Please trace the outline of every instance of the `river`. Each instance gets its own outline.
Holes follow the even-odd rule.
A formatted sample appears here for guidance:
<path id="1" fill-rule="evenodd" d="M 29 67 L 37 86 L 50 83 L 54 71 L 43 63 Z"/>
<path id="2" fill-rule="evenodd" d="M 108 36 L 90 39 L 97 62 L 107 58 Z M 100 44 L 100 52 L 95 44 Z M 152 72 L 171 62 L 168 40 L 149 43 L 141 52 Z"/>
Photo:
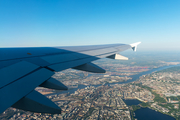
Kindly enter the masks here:
<path id="1" fill-rule="evenodd" d="M 146 107 L 147 108 L 142 108 L 141 106 L 141 108 L 135 111 L 134 118 L 136 118 L 138 120 L 174 120 L 176 119 L 168 115 L 164 114 L 161 113 Z M 133 105 L 137 105 L 143 102 L 140 101 L 135 99 L 123 99 L 123 100 L 126 104 L 127 105 L 129 106 Z"/>
<path id="2" fill-rule="evenodd" d="M 135 111 L 135 115 L 134 118 L 136 118 L 138 120 L 176 120 L 176 119 L 168 115 L 163 114 L 154 110 L 147 108 L 141 108 Z"/>
<path id="3" fill-rule="evenodd" d="M 176 119 L 172 117 L 161 113 L 159 112 L 155 112 L 157 111 L 147 108 L 141 108 L 135 111 L 135 118 L 139 120 L 174 120 Z M 158 68 L 151 69 L 151 70 L 140 73 L 136 75 L 128 76 L 131 77 L 132 77 L 132 79 L 124 82 L 108 83 L 104 84 L 106 85 L 123 84 L 125 84 L 138 80 L 140 76 L 153 73 L 154 72 L 155 72 L 165 69 L 177 66 L 180 66 L 180 65 L 173 65 L 169 66 L 166 66 Z M 70 89 L 66 91 L 61 91 L 57 93 L 47 94 L 49 95 L 58 94 L 67 93 L 71 93 L 69 94 L 73 93 L 79 89 L 82 89 L 88 86 L 82 85 L 78 85 L 78 87 L 76 88 Z M 128 105 L 136 105 L 142 102 L 139 101 L 137 100 L 124 100 L 124 102 Z M 92 85 L 96 87 L 100 86 L 102 85 Z"/>
<path id="4" fill-rule="evenodd" d="M 123 99 L 123 101 L 124 101 L 126 105 L 130 106 L 133 105 L 137 105 L 141 103 L 142 103 L 142 102 L 136 99 Z"/>
<path id="5" fill-rule="evenodd" d="M 153 73 L 154 72 L 155 72 L 165 69 L 177 66 L 180 66 L 180 65 L 173 65 L 169 66 L 166 66 L 158 68 L 150 69 L 152 70 L 147 71 L 134 75 L 128 76 L 132 78 L 131 80 L 128 80 L 124 82 L 109 83 L 104 84 L 106 85 L 110 85 L 121 84 L 125 84 L 138 80 L 140 76 Z M 71 93 L 69 94 L 73 93 L 79 89 L 83 89 L 88 86 L 84 85 L 78 85 L 78 87 L 77 88 L 73 88 L 66 91 L 62 91 L 50 94 L 47 95 L 51 95 L 58 94 L 59 95 L 60 94 L 67 93 Z M 101 86 L 101 84 L 99 85 L 90 85 L 96 87 Z"/>

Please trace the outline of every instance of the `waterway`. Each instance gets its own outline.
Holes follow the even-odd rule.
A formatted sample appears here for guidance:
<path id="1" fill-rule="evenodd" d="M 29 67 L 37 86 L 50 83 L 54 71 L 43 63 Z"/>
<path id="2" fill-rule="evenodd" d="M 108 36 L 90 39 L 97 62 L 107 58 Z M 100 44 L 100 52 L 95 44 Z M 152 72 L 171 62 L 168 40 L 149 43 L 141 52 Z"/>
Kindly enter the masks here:
<path id="1" fill-rule="evenodd" d="M 135 115 L 134 118 L 136 118 L 138 120 L 176 120 L 176 119 L 172 117 L 161 113 L 151 109 L 147 108 L 141 108 L 135 111 Z"/>
<path id="2" fill-rule="evenodd" d="M 130 106 L 133 105 L 137 105 L 141 103 L 142 103 L 142 102 L 136 99 L 123 99 L 123 101 L 124 101 L 126 105 Z"/>
<path id="3" fill-rule="evenodd" d="M 155 72 L 165 69 L 177 66 L 180 66 L 180 65 L 173 65 L 169 66 L 166 66 L 158 68 L 150 69 L 152 70 L 147 71 L 134 75 L 128 76 L 132 78 L 131 80 L 128 80 L 124 82 L 109 83 L 103 84 L 105 85 L 109 85 L 122 84 L 126 84 L 132 82 L 133 82 L 139 79 L 140 76 L 153 73 L 154 72 Z M 73 93 L 79 89 L 83 89 L 88 86 L 84 85 L 78 85 L 78 87 L 77 88 L 73 88 L 66 91 L 60 91 L 55 93 L 49 94 L 47 95 L 51 95 L 58 94 L 59 95 L 60 94 L 67 93 L 71 93 L 69 94 Z M 96 87 L 101 86 L 101 84 L 99 85 L 90 85 Z"/>
<path id="4" fill-rule="evenodd" d="M 140 107 L 142 108 L 138 109 L 134 112 L 135 114 L 134 113 L 134 118 L 136 118 L 138 120 L 176 120 L 176 119 L 170 116 L 156 111 L 146 107 L 147 108 L 144 108 Z M 126 105 L 130 106 L 133 105 L 137 105 L 141 103 L 142 103 L 142 102 L 136 99 L 123 99 L 123 100 L 126 104 Z"/>
<path id="5" fill-rule="evenodd" d="M 138 120 L 174 120 L 176 119 L 172 117 L 161 113 L 159 112 L 155 112 L 157 111 L 147 108 L 141 108 L 135 111 L 135 115 L 134 117 Z M 165 69 L 177 66 L 180 66 L 180 65 L 173 65 L 169 66 L 166 66 L 158 68 L 151 69 L 151 70 L 140 73 L 139 74 L 130 76 L 131 78 L 132 76 L 132 79 L 124 82 L 108 83 L 104 84 L 106 85 L 123 84 L 125 84 L 138 80 L 140 76 L 153 73 L 154 72 L 155 72 Z M 82 85 L 78 85 L 78 87 L 76 88 L 70 89 L 66 91 L 61 91 L 57 93 L 52 93 L 55 94 L 70 93 L 70 94 L 73 93 L 79 89 L 82 89 L 88 86 Z M 124 100 L 125 103 L 130 106 L 131 105 L 137 105 L 142 102 L 136 100 Z M 100 86 L 102 85 L 92 85 L 96 87 Z M 47 95 L 51 95 L 53 94 L 49 94 Z"/>

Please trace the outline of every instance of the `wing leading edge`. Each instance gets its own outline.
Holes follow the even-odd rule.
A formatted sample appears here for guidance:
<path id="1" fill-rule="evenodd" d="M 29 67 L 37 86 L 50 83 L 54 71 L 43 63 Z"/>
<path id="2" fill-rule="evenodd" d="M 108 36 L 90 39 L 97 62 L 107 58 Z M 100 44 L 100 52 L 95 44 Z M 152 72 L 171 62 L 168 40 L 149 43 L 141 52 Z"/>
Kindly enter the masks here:
<path id="1" fill-rule="evenodd" d="M 136 51 L 137 46 L 140 42 L 132 44 L 122 44 L 100 45 L 85 46 L 65 47 L 61 47 L 23 48 L 0 48 L 0 74 L 1 78 L 0 83 L 0 96 L 1 94 L 0 103 L 0 114 L 9 107 L 13 107 L 25 110 L 34 112 L 47 113 L 61 113 L 61 109 L 54 103 L 48 99 L 44 96 L 33 90 L 38 86 L 54 89 L 63 90 L 67 90 L 68 88 L 60 82 L 56 80 L 51 77 L 54 73 L 54 72 L 64 70 L 70 68 L 91 72 L 98 73 L 105 73 L 105 70 L 94 64 L 90 62 L 105 57 L 113 59 L 126 60 L 129 59 L 117 53 L 131 48 Z"/>

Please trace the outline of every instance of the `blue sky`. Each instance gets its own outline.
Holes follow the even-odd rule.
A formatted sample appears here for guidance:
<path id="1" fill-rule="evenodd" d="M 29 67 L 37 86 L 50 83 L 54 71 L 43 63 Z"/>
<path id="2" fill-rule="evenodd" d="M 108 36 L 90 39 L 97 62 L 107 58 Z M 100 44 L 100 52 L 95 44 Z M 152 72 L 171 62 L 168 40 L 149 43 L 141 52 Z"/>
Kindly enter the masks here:
<path id="1" fill-rule="evenodd" d="M 180 50 L 180 0 L 0 0 L 0 47 L 15 47 L 38 46 L 62 46 L 85 45 L 103 44 L 122 43 L 126 43 L 128 44 L 140 41 L 143 43 L 139 47 L 140 50 L 147 50 L 151 49 L 156 50 Z"/>

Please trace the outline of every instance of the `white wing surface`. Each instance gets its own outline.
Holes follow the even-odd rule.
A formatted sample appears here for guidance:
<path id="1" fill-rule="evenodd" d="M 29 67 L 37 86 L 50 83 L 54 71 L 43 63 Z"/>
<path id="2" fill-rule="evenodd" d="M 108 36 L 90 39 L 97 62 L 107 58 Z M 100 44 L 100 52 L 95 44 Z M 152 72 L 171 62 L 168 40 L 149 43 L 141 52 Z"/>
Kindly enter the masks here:
<path id="1" fill-rule="evenodd" d="M 0 114 L 4 111 L 9 107 L 13 107 L 25 110 L 34 112 L 47 113 L 61 113 L 61 109 L 55 104 L 50 100 L 36 91 L 34 89 L 38 86 L 54 89 L 63 90 L 69 89 L 64 85 L 51 77 L 56 71 L 61 71 L 70 68 L 91 72 L 98 73 L 105 73 L 105 70 L 96 65 L 90 62 L 105 57 L 113 59 L 118 59 L 127 60 L 127 58 L 118 54 L 119 52 L 132 48 L 134 51 L 139 43 L 129 44 L 131 45 L 125 44 L 97 45 L 87 46 L 63 47 L 46 47 L 24 48 L 0 48 Z"/>

